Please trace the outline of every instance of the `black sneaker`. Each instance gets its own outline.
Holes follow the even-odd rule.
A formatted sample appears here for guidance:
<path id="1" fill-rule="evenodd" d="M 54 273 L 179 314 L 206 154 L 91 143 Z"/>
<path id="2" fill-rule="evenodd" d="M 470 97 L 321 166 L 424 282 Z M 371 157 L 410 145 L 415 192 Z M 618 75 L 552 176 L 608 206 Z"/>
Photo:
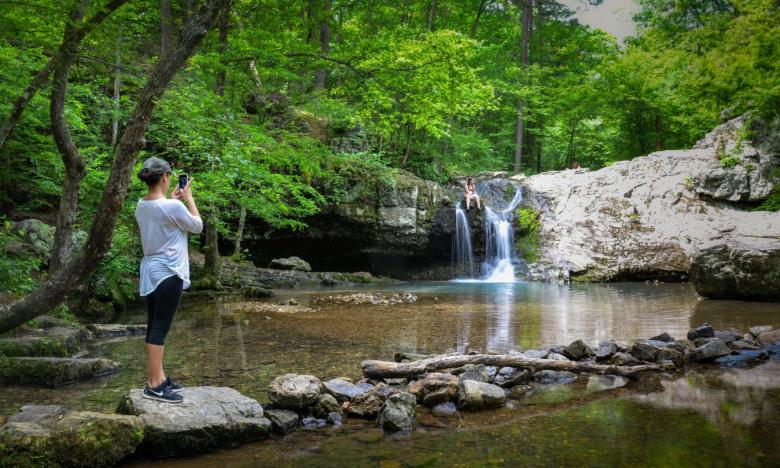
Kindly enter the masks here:
<path id="1" fill-rule="evenodd" d="M 171 391 L 175 392 L 179 392 L 183 390 L 184 388 L 185 387 L 181 385 L 176 383 L 169 377 L 167 377 L 165 381 L 164 380 L 163 385 L 167 386 Z"/>
<path id="2" fill-rule="evenodd" d="M 183 400 L 183 396 L 173 392 L 164 382 L 160 385 L 152 388 L 147 383 L 144 387 L 143 394 L 145 398 L 168 403 L 181 403 Z"/>

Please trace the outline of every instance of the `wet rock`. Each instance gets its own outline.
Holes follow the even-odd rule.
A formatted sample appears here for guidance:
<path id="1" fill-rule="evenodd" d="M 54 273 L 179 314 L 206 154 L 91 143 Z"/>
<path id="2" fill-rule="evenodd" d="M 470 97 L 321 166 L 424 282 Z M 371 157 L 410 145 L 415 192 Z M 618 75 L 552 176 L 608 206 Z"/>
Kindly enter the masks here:
<path id="1" fill-rule="evenodd" d="M 407 385 L 408 381 L 408 379 L 404 378 L 385 378 L 384 380 L 388 385 L 395 386 L 402 386 Z"/>
<path id="2" fill-rule="evenodd" d="M 623 366 L 631 366 L 640 365 L 641 362 L 628 353 L 619 352 L 614 355 L 608 362 L 612 365 Z"/>
<path id="3" fill-rule="evenodd" d="M 359 395 L 349 402 L 346 410 L 348 415 L 364 418 L 372 418 L 376 417 L 385 401 L 391 394 L 397 392 L 385 383 L 379 383 L 368 391 Z"/>
<path id="4" fill-rule="evenodd" d="M 270 262 L 269 267 L 273 269 L 288 270 L 294 270 L 307 272 L 311 272 L 311 267 L 309 263 L 300 258 L 296 256 L 285 258 L 280 258 L 274 259 Z"/>
<path id="5" fill-rule="evenodd" d="M 714 337 L 708 337 L 706 338 L 696 338 L 693 342 L 693 343 L 695 347 L 699 347 L 711 342 L 716 341 L 723 341 L 718 338 Z"/>
<path id="6" fill-rule="evenodd" d="M 521 353 L 526 357 L 530 359 L 543 359 L 548 357 L 549 351 L 542 349 L 534 349 L 528 350 Z"/>
<path id="7" fill-rule="evenodd" d="M 780 343 L 780 329 L 776 329 L 771 331 L 762 333 L 757 337 L 757 343 L 762 346 L 769 346 L 774 345 Z"/>
<path id="8" fill-rule="evenodd" d="M 757 345 L 751 342 L 746 341 L 742 340 L 738 340 L 730 343 L 728 345 L 731 349 L 736 351 L 741 350 L 756 350 L 761 349 Z"/>
<path id="9" fill-rule="evenodd" d="M 368 390 L 367 389 L 359 387 L 350 382 L 340 378 L 336 378 L 327 381 L 322 384 L 326 392 L 333 396 L 341 403 L 348 401 Z"/>
<path id="10" fill-rule="evenodd" d="M 478 410 L 502 407 L 506 404 L 506 396 L 502 388 L 492 384 L 469 380 L 467 380 L 462 383 L 458 404 L 460 409 L 467 410 Z"/>
<path id="11" fill-rule="evenodd" d="M 563 355 L 555 352 L 551 352 L 547 355 L 546 359 L 562 361 L 569 361 L 570 359 Z"/>
<path id="12" fill-rule="evenodd" d="M 4 466 L 112 466 L 134 452 L 144 437 L 144 422 L 136 416 L 69 411 L 64 407 L 56 405 L 24 405 L 20 412 L 12 416 L 0 428 L 0 463 Z"/>
<path id="13" fill-rule="evenodd" d="M 507 388 L 526 383 L 530 381 L 531 373 L 525 369 L 518 369 L 510 367 L 502 367 L 498 372 L 494 380 L 495 384 L 501 387 Z"/>
<path id="14" fill-rule="evenodd" d="M 454 418 L 458 416 L 458 412 L 457 407 L 454 403 L 448 401 L 448 402 L 439 403 L 432 408 L 431 411 L 434 416 L 448 418 Z"/>
<path id="15" fill-rule="evenodd" d="M 485 366 L 481 364 L 467 364 L 461 368 L 452 371 L 453 374 L 457 375 L 460 382 L 467 380 L 472 380 L 482 382 L 489 382 L 489 377 Z"/>
<path id="16" fill-rule="evenodd" d="M 591 348 L 581 340 L 576 340 L 564 348 L 562 354 L 568 358 L 577 361 L 588 358 L 593 357 L 595 354 Z"/>
<path id="17" fill-rule="evenodd" d="M 241 295 L 247 298 L 257 299 L 258 298 L 269 298 L 275 295 L 274 290 L 266 287 L 254 286 L 245 286 L 240 288 Z"/>
<path id="18" fill-rule="evenodd" d="M 715 359 L 715 363 L 722 367 L 731 367 L 744 368 L 762 361 L 768 359 L 769 353 L 764 350 L 745 350 L 743 351 L 737 351 L 736 354 L 722 356 Z"/>
<path id="19" fill-rule="evenodd" d="M 619 388 L 625 386 L 628 382 L 627 378 L 619 376 L 607 374 L 605 375 L 593 375 L 589 376 L 586 386 L 586 391 L 591 392 L 595 392 L 609 390 Z"/>
<path id="20" fill-rule="evenodd" d="M 456 376 L 448 373 L 430 373 L 422 379 L 412 383 L 408 388 L 408 391 L 416 396 L 419 402 L 430 408 L 444 402 L 457 400 L 459 392 L 460 382 Z"/>
<path id="21" fill-rule="evenodd" d="M 318 398 L 317 402 L 314 407 L 314 415 L 321 418 L 326 418 L 328 414 L 334 412 L 338 413 L 342 413 L 341 406 L 334 396 L 329 394 L 321 394 Z"/>
<path id="22" fill-rule="evenodd" d="M 271 401 L 277 408 L 296 410 L 305 408 L 311 406 L 317 402 L 322 384 L 316 377 L 309 375 L 287 374 L 285 375 L 276 377 L 269 386 L 268 394 Z"/>
<path id="23" fill-rule="evenodd" d="M 650 338 L 650 340 L 655 341 L 671 342 L 675 341 L 673 337 L 669 334 L 665 332 Z"/>
<path id="24" fill-rule="evenodd" d="M 698 327 L 689 330 L 687 334 L 687 339 L 692 341 L 701 338 L 705 338 L 714 337 L 714 330 L 710 324 L 706 323 Z"/>
<path id="25" fill-rule="evenodd" d="M 171 404 L 143 398 L 141 389 L 130 390 L 123 398 L 118 407 L 119 413 L 139 416 L 145 424 L 146 430 L 144 439 L 138 450 L 146 456 L 152 458 L 161 458 L 179 456 L 191 456 L 223 447 L 235 447 L 241 443 L 265 439 L 270 435 L 272 424 L 264 415 L 262 406 L 255 400 L 241 394 L 232 388 L 224 387 L 186 387 L 181 393 L 185 400 L 179 404 Z"/>
<path id="26" fill-rule="evenodd" d="M 640 361 L 650 362 L 654 362 L 657 360 L 658 354 L 660 348 L 649 343 L 645 342 L 637 342 L 629 349 L 629 354 L 635 358 Z"/>
<path id="27" fill-rule="evenodd" d="M 724 341 L 716 340 L 708 343 L 695 349 L 690 358 L 691 360 L 699 362 L 712 360 L 718 357 L 730 354 L 731 351 Z"/>
<path id="28" fill-rule="evenodd" d="M 493 383 L 494 380 L 497 374 L 499 369 L 497 367 L 493 366 L 486 366 L 485 368 L 488 378 L 489 383 Z"/>
<path id="29" fill-rule="evenodd" d="M 543 371 L 536 372 L 533 376 L 533 380 L 541 384 L 567 384 L 575 381 L 577 377 L 574 373 L 567 371 L 541 370 Z"/>
<path id="30" fill-rule="evenodd" d="M 135 335 L 145 335 L 147 329 L 147 325 L 134 325 L 112 324 L 90 324 L 85 327 L 93 334 L 94 338 L 101 339 Z"/>
<path id="31" fill-rule="evenodd" d="M 343 425 L 343 414 L 340 412 L 332 412 L 327 415 L 327 422 L 334 425 L 334 426 L 339 427 Z"/>
<path id="32" fill-rule="evenodd" d="M 759 326 L 755 326 L 751 327 L 750 326 L 749 333 L 755 338 L 762 334 L 773 330 L 773 327 L 769 325 L 763 325 Z"/>
<path id="33" fill-rule="evenodd" d="M 12 383 L 18 385 L 26 385 L 55 387 L 71 383 L 87 380 L 117 372 L 121 369 L 121 364 L 107 359 L 97 358 L 86 359 L 82 358 L 33 357 L 16 357 L 7 359 L 4 365 L 0 366 L 0 383 Z"/>
<path id="34" fill-rule="evenodd" d="M 729 329 L 731 330 L 715 331 L 715 337 L 727 343 L 727 344 L 734 341 L 738 340 L 742 338 L 742 334 L 738 331 L 733 329 Z"/>
<path id="35" fill-rule="evenodd" d="M 321 419 L 312 417 L 307 417 L 302 419 L 301 424 L 304 430 L 314 430 L 321 429 L 327 426 L 327 422 L 325 419 Z"/>
<path id="36" fill-rule="evenodd" d="M 618 352 L 618 348 L 615 341 L 609 340 L 611 341 L 601 341 L 595 354 L 596 359 L 599 361 L 607 360 L 611 358 L 614 354 Z"/>
<path id="37" fill-rule="evenodd" d="M 414 427 L 415 419 L 416 397 L 410 393 L 400 392 L 389 396 L 380 410 L 379 419 L 379 424 L 384 430 L 393 432 L 395 431 L 410 430 Z"/>
<path id="38" fill-rule="evenodd" d="M 291 432 L 297 428 L 300 422 L 300 416 L 294 411 L 279 409 L 270 409 L 264 411 L 264 415 L 271 421 L 274 432 L 278 434 L 286 434 Z"/>

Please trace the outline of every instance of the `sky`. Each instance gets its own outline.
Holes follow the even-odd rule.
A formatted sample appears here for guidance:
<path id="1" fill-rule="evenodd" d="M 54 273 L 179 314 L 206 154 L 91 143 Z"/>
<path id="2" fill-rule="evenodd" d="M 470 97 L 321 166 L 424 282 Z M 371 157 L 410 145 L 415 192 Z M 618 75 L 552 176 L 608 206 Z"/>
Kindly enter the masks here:
<path id="1" fill-rule="evenodd" d="M 633 14 L 639 11 L 639 6 L 635 0 L 604 0 L 602 4 L 598 6 L 592 6 L 585 0 L 559 0 L 560 2 L 576 12 L 576 16 L 581 23 L 597 28 L 601 29 L 617 37 L 619 43 L 621 43 L 626 36 L 635 35 L 635 25 L 632 19 Z"/>

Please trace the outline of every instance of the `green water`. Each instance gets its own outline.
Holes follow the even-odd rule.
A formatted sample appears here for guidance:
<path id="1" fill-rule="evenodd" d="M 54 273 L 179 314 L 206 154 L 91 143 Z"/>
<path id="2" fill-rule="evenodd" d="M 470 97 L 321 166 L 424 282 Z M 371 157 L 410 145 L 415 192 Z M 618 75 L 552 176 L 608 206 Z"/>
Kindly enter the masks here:
<path id="1" fill-rule="evenodd" d="M 522 283 L 511 285 L 431 283 L 399 285 L 383 289 L 412 292 L 420 296 L 416 304 L 380 305 L 321 305 L 306 313 L 228 311 L 223 302 L 204 299 L 186 299 L 176 317 L 166 345 L 166 371 L 185 385 L 227 385 L 266 403 L 266 389 L 272 378 L 283 373 L 310 373 L 324 379 L 340 376 L 359 378 L 362 359 L 391 359 L 394 352 L 436 353 L 470 349 L 499 352 L 568 343 L 579 337 L 589 342 L 613 338 L 624 341 L 649 337 L 664 331 L 681 338 L 690 327 L 707 320 L 717 328 L 731 326 L 744 330 L 759 323 L 780 326 L 780 306 L 771 304 L 700 300 L 688 285 L 670 284 L 555 285 Z M 154 463 L 191 466 L 354 466 L 497 466 L 778 466 L 780 458 L 780 362 L 772 361 L 752 369 L 691 368 L 685 376 L 670 375 L 616 386 L 585 375 L 571 385 L 542 387 L 514 401 L 505 409 L 463 415 L 455 419 L 437 418 L 419 406 L 418 429 L 413 434 L 386 436 L 369 422 L 351 419 L 340 429 L 330 428 L 316 432 L 303 431 L 192 459 L 170 460 Z M 142 337 L 97 344 L 88 353 L 121 361 L 124 370 L 113 376 L 56 389 L 4 387 L 0 393 L 0 414 L 12 414 L 24 403 L 63 403 L 75 408 L 111 411 L 127 389 L 141 386 L 146 376 Z M 345 291 L 281 291 L 275 301 L 292 298 L 307 306 L 312 297 Z M 144 321 L 144 310 L 134 310 L 122 319 L 129 324 Z M 128 463 L 144 465 L 151 462 L 138 460 Z"/>

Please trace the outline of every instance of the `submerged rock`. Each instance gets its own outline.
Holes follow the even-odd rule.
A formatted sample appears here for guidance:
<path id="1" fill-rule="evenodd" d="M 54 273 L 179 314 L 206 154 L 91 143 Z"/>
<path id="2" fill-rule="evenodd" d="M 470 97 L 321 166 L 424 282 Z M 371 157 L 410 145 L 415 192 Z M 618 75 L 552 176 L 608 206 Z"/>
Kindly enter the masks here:
<path id="1" fill-rule="evenodd" d="M 311 267 L 309 263 L 302 259 L 296 256 L 292 256 L 287 258 L 280 258 L 274 259 L 270 262 L 269 267 L 273 269 L 290 270 L 294 270 L 307 272 L 311 272 Z"/>
<path id="2" fill-rule="evenodd" d="M 414 427 L 415 421 L 415 417 L 416 397 L 410 393 L 400 392 L 389 396 L 380 410 L 379 419 L 379 424 L 385 431 L 393 431 L 410 430 Z"/>
<path id="3" fill-rule="evenodd" d="M 69 411 L 64 406 L 54 405 L 24 405 L 19 413 L 10 417 L 0 429 L 0 463 L 4 466 L 112 466 L 134 452 L 144 437 L 144 423 L 139 417 L 124 415 Z"/>
<path id="4" fill-rule="evenodd" d="M 275 378 L 270 385 L 268 391 L 269 398 L 274 405 L 280 408 L 293 410 L 302 409 L 314 405 L 319 397 L 322 384 L 316 377 L 310 375 L 286 374 Z"/>
<path id="5" fill-rule="evenodd" d="M 736 354 L 726 355 L 716 358 L 715 363 L 722 367 L 735 367 L 740 368 L 749 367 L 750 365 L 758 363 L 769 358 L 769 353 L 764 350 L 744 350 L 742 351 L 737 351 Z"/>
<path id="6" fill-rule="evenodd" d="M 301 422 L 303 429 L 308 430 L 315 430 L 323 428 L 327 426 L 327 422 L 325 419 L 321 419 L 312 417 L 303 418 Z"/>
<path id="7" fill-rule="evenodd" d="M 689 330 L 687 334 L 687 339 L 692 341 L 701 338 L 707 338 L 714 337 L 714 329 L 710 324 L 706 323 L 698 327 L 690 330 Z"/>
<path id="8" fill-rule="evenodd" d="M 434 406 L 431 411 L 434 416 L 448 418 L 453 418 L 458 416 L 458 412 L 457 407 L 453 402 L 448 401 L 446 402 L 440 403 Z"/>
<path id="9" fill-rule="evenodd" d="M 533 376 L 533 380 L 541 384 L 565 384 L 573 382 L 578 378 L 574 373 L 567 371 L 541 370 L 543 371 L 536 372 Z"/>
<path id="10" fill-rule="evenodd" d="M 274 432 L 278 434 L 286 434 L 291 432 L 297 428 L 300 422 L 300 416 L 294 411 L 278 409 L 270 409 L 264 411 L 264 415 L 272 422 Z"/>
<path id="11" fill-rule="evenodd" d="M 144 398 L 141 389 L 130 390 L 123 398 L 118 407 L 120 413 L 139 416 L 146 425 L 146 435 L 139 449 L 144 455 L 153 458 L 188 456 L 207 452 L 220 447 L 235 447 L 241 443 L 266 439 L 271 431 L 272 424 L 264 415 L 262 406 L 255 400 L 241 394 L 232 388 L 224 387 L 187 387 L 181 393 L 185 399 L 182 403 L 174 404 L 160 402 Z"/>
<path id="12" fill-rule="evenodd" d="M 470 380 L 462 381 L 458 404 L 460 409 L 467 410 L 478 410 L 502 407 L 506 404 L 506 396 L 502 388 L 492 384 Z"/>
<path id="13" fill-rule="evenodd" d="M 699 362 L 704 361 L 712 360 L 718 357 L 727 355 L 731 353 L 731 349 L 722 341 L 718 340 L 714 340 L 699 347 L 694 350 L 690 357 L 691 360 Z"/>
<path id="14" fill-rule="evenodd" d="M 23 385 L 36 385 L 54 387 L 76 382 L 87 380 L 117 372 L 121 369 L 121 364 L 107 359 L 97 358 L 22 357 L 7 358 L 5 365 L 0 366 L 0 383 Z"/>

